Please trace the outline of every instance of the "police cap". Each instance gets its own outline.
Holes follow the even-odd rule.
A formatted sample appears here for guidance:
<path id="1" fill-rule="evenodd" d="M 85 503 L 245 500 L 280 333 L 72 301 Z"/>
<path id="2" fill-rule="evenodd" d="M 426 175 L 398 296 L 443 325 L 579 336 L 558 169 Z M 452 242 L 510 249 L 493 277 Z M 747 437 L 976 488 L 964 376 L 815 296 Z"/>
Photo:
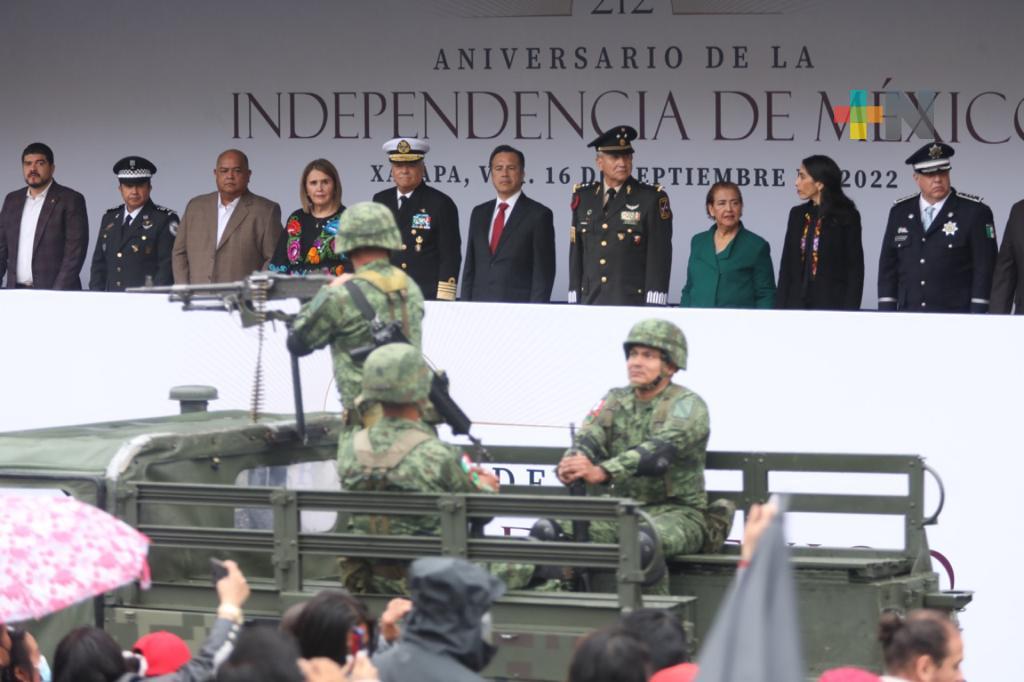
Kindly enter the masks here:
<path id="1" fill-rule="evenodd" d="M 950 159 L 956 152 L 950 145 L 940 142 L 933 142 L 924 145 L 913 154 L 906 159 L 906 163 L 912 165 L 916 173 L 923 174 L 937 173 L 950 170 L 951 166 Z"/>
<path id="2" fill-rule="evenodd" d="M 148 183 L 151 177 L 156 174 L 157 170 L 156 166 L 145 158 L 138 156 L 123 157 L 113 166 L 113 171 L 121 184 L 126 185 L 136 185 Z"/>

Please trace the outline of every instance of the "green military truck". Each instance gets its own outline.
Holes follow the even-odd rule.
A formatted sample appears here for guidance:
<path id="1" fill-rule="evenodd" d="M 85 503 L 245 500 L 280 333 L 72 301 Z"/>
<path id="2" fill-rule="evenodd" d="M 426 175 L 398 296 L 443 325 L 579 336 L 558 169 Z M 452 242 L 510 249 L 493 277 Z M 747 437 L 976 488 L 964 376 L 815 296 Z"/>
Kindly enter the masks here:
<path id="1" fill-rule="evenodd" d="M 126 646 L 148 631 L 167 628 L 197 646 L 212 623 L 216 600 L 211 587 L 209 557 L 237 559 L 253 587 L 246 616 L 275 621 L 286 608 L 324 588 L 337 588 L 338 556 L 401 559 L 444 554 L 482 562 L 502 561 L 589 567 L 592 592 L 543 593 L 512 591 L 499 601 L 493 613 L 500 652 L 485 674 L 515 680 L 562 680 L 577 638 L 592 629 L 614 621 L 622 611 L 644 605 L 676 610 L 700 646 L 736 568 L 739 547 L 728 544 L 723 554 L 685 556 L 670 563 L 672 597 L 643 596 L 636 529 L 642 513 L 635 502 L 621 499 L 569 497 L 561 487 L 506 486 L 500 495 L 404 495 L 339 491 L 331 479 L 340 424 L 336 414 L 307 414 L 303 440 L 293 416 L 266 416 L 254 424 L 248 412 L 204 410 L 209 392 L 181 390 L 182 415 L 0 434 L 0 487 L 56 489 L 111 512 L 145 533 L 151 540 L 152 589 L 131 585 L 29 625 L 49 653 L 66 630 L 80 624 L 99 623 Z M 732 471 L 741 484 L 709 495 L 732 499 L 740 510 L 769 497 L 771 475 L 778 472 L 879 473 L 906 477 L 905 495 L 791 494 L 790 512 L 890 515 L 902 521 L 904 540 L 902 549 L 793 547 L 793 555 L 808 675 L 839 664 L 880 669 L 880 654 L 871 635 L 881 611 L 929 606 L 957 611 L 970 601 L 971 593 L 940 590 L 927 543 L 926 526 L 937 519 L 924 517 L 926 465 L 916 456 L 712 452 L 708 454 L 707 469 Z M 493 517 L 543 517 L 586 520 L 615 520 L 620 526 L 620 544 L 543 543 L 502 536 L 473 537 L 468 521 Z M 438 537 L 368 537 L 337 533 L 348 513 L 440 516 L 442 532 Z M 492 447 L 495 462 L 551 466 L 562 455 L 559 448 Z M 314 463 L 320 473 L 303 481 L 277 467 Z M 388 597 L 368 595 L 365 601 L 379 614 Z"/>

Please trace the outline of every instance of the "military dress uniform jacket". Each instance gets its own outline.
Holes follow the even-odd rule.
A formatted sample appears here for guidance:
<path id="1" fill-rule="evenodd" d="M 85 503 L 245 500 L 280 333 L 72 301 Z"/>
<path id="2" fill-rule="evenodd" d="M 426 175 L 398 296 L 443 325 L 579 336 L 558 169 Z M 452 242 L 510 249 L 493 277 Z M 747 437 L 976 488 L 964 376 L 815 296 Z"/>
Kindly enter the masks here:
<path id="1" fill-rule="evenodd" d="M 399 211 L 396 188 L 392 187 L 373 195 L 373 201 L 387 206 L 394 212 L 403 243 L 401 250 L 392 253 L 391 263 L 404 270 L 419 286 L 426 300 L 442 299 L 454 301 L 461 262 L 461 237 L 457 207 L 451 197 L 422 182 L 410 195 Z"/>
<path id="2" fill-rule="evenodd" d="M 92 261 L 89 288 L 93 291 L 123 291 L 129 287 L 144 286 L 147 275 L 153 278 L 153 284 L 160 286 L 173 284 L 171 254 L 179 221 L 177 214 L 171 209 L 156 205 L 150 200 L 144 205 L 128 227 L 124 227 L 125 208 L 123 204 L 108 210 L 101 218 L 99 234 Z"/>
<path id="3" fill-rule="evenodd" d="M 605 305 L 666 305 L 672 263 L 672 218 L 668 197 L 659 187 L 641 183 L 630 176 L 605 207 L 603 181 L 575 186 L 571 205 L 569 303 Z"/>
<path id="4" fill-rule="evenodd" d="M 934 312 L 967 312 L 982 313 L 987 312 L 997 250 L 992 211 L 979 197 L 958 192 L 954 188 L 926 232 L 923 227 L 918 194 L 896 202 L 890 212 L 881 250 L 878 277 L 879 310 Z"/>

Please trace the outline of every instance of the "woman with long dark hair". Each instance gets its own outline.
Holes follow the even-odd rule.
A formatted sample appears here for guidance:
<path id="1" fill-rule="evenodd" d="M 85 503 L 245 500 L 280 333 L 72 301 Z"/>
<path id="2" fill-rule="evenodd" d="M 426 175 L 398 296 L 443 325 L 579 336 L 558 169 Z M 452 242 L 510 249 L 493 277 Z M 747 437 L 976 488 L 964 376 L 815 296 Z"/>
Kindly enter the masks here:
<path id="1" fill-rule="evenodd" d="M 796 185 L 798 196 L 805 201 L 790 211 L 780 264 L 776 301 L 776 308 L 839 310 L 859 310 L 863 290 L 864 268 L 860 215 L 853 201 L 843 193 L 841 170 L 832 158 L 822 155 L 813 155 L 804 159 L 797 172 Z"/>

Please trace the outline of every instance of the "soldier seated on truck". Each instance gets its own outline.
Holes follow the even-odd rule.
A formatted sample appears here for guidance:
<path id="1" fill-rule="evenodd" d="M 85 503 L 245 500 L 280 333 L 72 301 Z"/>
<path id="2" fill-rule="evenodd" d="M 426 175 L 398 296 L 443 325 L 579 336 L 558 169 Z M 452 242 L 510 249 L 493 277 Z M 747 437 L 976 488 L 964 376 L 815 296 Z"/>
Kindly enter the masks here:
<path id="1" fill-rule="evenodd" d="M 655 318 L 635 323 L 623 345 L 630 386 L 610 390 L 594 407 L 584 421 L 573 448 L 567 450 L 557 468 L 558 478 L 568 486 L 580 481 L 587 485 L 588 494 L 609 495 L 637 500 L 654 525 L 642 524 L 640 541 L 645 587 L 664 592 L 667 588 L 666 557 L 718 550 L 728 535 L 736 507 L 730 502 L 718 499 L 709 507 L 703 478 L 710 427 L 707 406 L 698 394 L 671 381 L 676 371 L 686 368 L 687 346 L 683 332 L 673 323 Z M 544 540 L 565 539 L 567 535 L 558 521 L 543 519 L 536 523 L 530 534 Z M 616 525 L 611 522 L 592 522 L 589 527 L 591 541 L 605 543 L 616 542 Z"/>
<path id="2" fill-rule="evenodd" d="M 343 490 L 431 493 L 464 493 L 497 492 L 500 483 L 494 474 L 474 464 L 456 448 L 437 439 L 433 428 L 422 419 L 424 405 L 428 399 L 432 375 L 420 352 L 410 344 L 392 343 L 376 349 L 368 355 L 363 368 L 361 400 L 380 403 L 383 416 L 376 424 L 344 436 L 339 448 L 339 476 Z M 405 594 L 406 561 L 342 558 L 341 579 L 346 588 L 355 593 Z M 381 535 L 439 535 L 441 521 L 435 516 L 422 517 L 374 515 L 352 517 L 348 532 Z"/>

